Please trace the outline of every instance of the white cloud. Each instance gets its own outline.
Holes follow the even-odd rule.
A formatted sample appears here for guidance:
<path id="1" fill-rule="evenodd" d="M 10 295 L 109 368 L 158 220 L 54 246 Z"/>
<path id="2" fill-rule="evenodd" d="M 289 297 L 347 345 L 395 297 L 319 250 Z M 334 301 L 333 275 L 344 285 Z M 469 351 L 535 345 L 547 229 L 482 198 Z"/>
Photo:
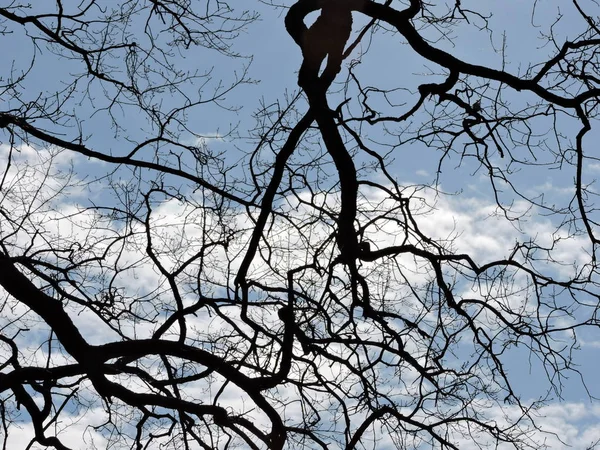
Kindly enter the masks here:
<path id="1" fill-rule="evenodd" d="M 566 402 L 562 403 L 552 403 L 542 407 L 534 413 L 537 430 L 532 433 L 527 440 L 533 449 L 549 449 L 554 450 L 568 448 L 572 450 L 590 450 L 594 444 L 598 443 L 600 439 L 600 406 L 589 403 L 581 403 Z M 470 439 L 461 439 L 459 447 L 462 450 L 479 450 L 482 448 Z M 485 443 L 491 448 L 502 450 L 514 449 L 513 445 L 487 440 Z M 492 414 L 501 426 L 506 423 L 505 412 L 495 410 Z M 520 413 L 513 407 L 514 412 L 513 417 Z"/>
<path id="2" fill-rule="evenodd" d="M 113 280 L 113 285 L 124 294 L 140 300 L 135 304 L 129 303 L 135 310 L 165 313 L 167 309 L 173 310 L 173 299 L 154 265 L 142 256 L 147 244 L 143 224 L 133 223 L 126 229 L 121 222 L 110 222 L 91 210 L 80 210 L 68 196 L 62 202 L 53 200 L 52 207 L 35 209 L 30 228 L 23 230 L 15 244 L 21 249 L 34 242 L 34 249 L 47 247 L 47 242 L 67 247 L 79 243 L 99 255 L 108 250 L 113 238 L 131 232 L 124 245 L 107 253 L 102 269 L 94 264 L 80 273 L 82 286 L 91 297 L 98 291 L 101 278 L 119 267 L 123 272 Z M 413 203 L 416 220 L 423 233 L 445 243 L 458 253 L 467 252 L 480 264 L 509 255 L 516 240 L 535 238 L 542 244 L 549 245 L 555 241 L 555 230 L 550 220 L 537 217 L 530 211 L 527 225 L 536 235 L 529 236 L 499 215 L 496 206 L 477 198 L 458 198 L 442 196 L 433 191 L 424 190 L 416 193 Z M 193 205 L 171 198 L 155 206 L 152 217 L 152 236 L 158 259 L 170 271 L 199 251 L 196 245 L 204 239 L 220 239 L 223 235 L 236 230 L 237 234 L 228 248 L 229 261 L 222 247 L 217 246 L 206 257 L 205 283 L 215 289 L 225 290 L 229 280 L 228 264 L 236 273 L 248 241 L 252 222 L 244 212 L 236 211 L 229 230 L 219 229 L 222 223 Z M 269 230 L 273 264 L 284 270 L 306 263 L 315 241 L 323 244 L 333 229 L 322 223 L 311 228 L 311 241 L 303 240 L 282 223 L 275 223 Z M 596 437 L 599 430 L 585 421 L 596 417 L 596 410 L 578 404 L 545 408 L 539 420 L 548 430 L 559 430 L 564 439 L 586 441 Z M 35 351 L 48 338 L 47 330 L 19 304 L 12 302 L 6 310 L 3 325 L 11 321 L 13 329 L 25 324 L 31 331 L 22 335 L 23 358 L 32 363 L 40 363 L 49 356 Z M 91 344 L 113 341 L 116 335 L 87 309 L 72 303 L 68 311 Z M 397 222 L 382 220 L 377 226 L 367 228 L 368 237 L 377 246 L 400 245 L 406 237 Z M 200 337 L 226 335 L 232 328 L 226 321 L 203 313 L 187 319 L 191 329 Z M 66 416 L 64 423 L 73 425 L 61 432 L 69 442 L 81 443 L 82 434 L 94 439 L 100 449 L 105 444 L 101 435 L 92 433 L 87 426 L 96 419 L 93 413 L 90 417 Z M 402 305 L 407 315 L 419 315 L 421 306 L 410 298 L 411 292 L 403 281 L 390 284 L 378 295 Z M 585 256 L 580 253 L 586 241 L 579 239 L 563 239 L 556 243 L 557 260 L 584 264 Z M 398 258 L 407 280 L 417 285 L 425 285 L 430 276 L 422 261 L 408 257 Z M 57 190 L 56 184 L 45 184 L 44 170 L 36 170 L 26 183 L 29 188 L 39 190 L 40 206 Z M 156 324 L 137 321 L 129 318 L 120 331 L 131 337 L 148 338 L 156 328 Z M 248 412 L 255 407 L 233 387 L 222 394 L 221 402 L 241 412 Z M 262 281 L 285 286 L 285 280 L 275 275 L 264 261 L 257 259 L 251 270 L 252 276 Z M 365 194 L 365 214 L 360 220 L 368 220 L 370 213 L 366 202 L 380 210 L 395 207 L 377 191 L 367 190 Z M 361 386 L 339 366 L 326 366 L 322 376 L 332 380 L 344 378 L 353 391 Z M 299 221 L 307 212 L 307 208 L 290 199 L 285 209 Z M 336 197 L 319 194 L 311 199 L 332 210 L 338 206 Z M 410 385 L 410 369 L 401 372 L 405 385 L 397 396 L 407 395 L 418 387 Z M 201 400 L 208 386 L 191 385 L 186 395 Z M 264 312 L 263 320 L 272 327 L 281 326 L 272 309 Z M 549 264 L 547 269 L 566 275 L 572 273 L 569 266 Z M 193 290 L 182 287 L 186 304 L 196 301 Z M 41 226 L 46 240 L 31 240 L 36 226 Z M 144 294 L 157 293 L 155 306 L 145 304 Z M 420 346 L 409 340 L 406 348 L 417 355 Z M 357 328 L 365 334 L 373 332 L 366 324 L 358 322 Z M 5 198 L 3 208 L 18 208 L 11 198 Z M 322 289 L 323 280 L 315 279 L 315 293 Z M 559 446 L 551 435 L 538 435 L 545 440 Z M 348 350 L 339 345 L 339 356 L 348 357 Z M 243 353 L 244 346 L 222 350 Z M 230 317 L 237 322 L 238 311 L 232 308 Z M 64 362 L 58 356 L 52 355 L 54 365 Z M 19 433 L 31 433 L 31 428 L 26 425 Z M 461 448 L 476 448 L 466 440 Z M 10 186 L 22 185 L 24 181 L 16 179 Z M 526 205 L 516 204 L 515 209 L 525 211 Z M 285 394 L 293 398 L 297 393 L 289 389 Z M 381 264 L 382 283 L 387 269 Z M 364 270 L 371 270 L 375 265 L 364 264 Z M 31 191 L 21 192 L 23 200 Z M 40 156 L 38 152 L 31 152 L 30 157 Z M 414 236 L 409 236 L 409 242 L 415 242 Z M 408 187 L 405 194 L 414 193 Z"/>
<path id="3" fill-rule="evenodd" d="M 62 414 L 59 422 L 49 428 L 45 433 L 46 437 L 53 436 L 57 436 L 66 447 L 74 449 L 104 449 L 108 448 L 108 440 L 100 433 L 95 431 L 93 427 L 101 425 L 105 419 L 105 414 L 101 411 L 93 409 L 89 409 L 84 411 L 81 415 Z M 47 449 L 48 447 L 35 444 L 28 446 L 35 434 L 32 424 L 26 422 L 19 425 L 10 427 L 7 443 L 7 448 L 17 450 L 24 450 L 28 448 L 32 450 L 38 450 Z"/>

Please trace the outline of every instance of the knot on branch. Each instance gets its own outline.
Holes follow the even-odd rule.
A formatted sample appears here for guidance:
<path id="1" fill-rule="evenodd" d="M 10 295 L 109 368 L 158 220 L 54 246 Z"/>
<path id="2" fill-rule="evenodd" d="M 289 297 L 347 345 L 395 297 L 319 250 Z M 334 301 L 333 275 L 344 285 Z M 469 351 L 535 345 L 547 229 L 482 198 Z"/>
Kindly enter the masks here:
<path id="1" fill-rule="evenodd" d="M 328 0 L 320 2 L 312 2 L 312 6 L 299 2 L 290 8 L 285 20 L 287 31 L 301 48 L 303 56 L 303 61 L 299 72 L 298 85 L 305 90 L 316 89 L 320 88 L 326 90 L 331 84 L 341 69 L 341 65 L 344 57 L 344 49 L 352 31 L 352 13 L 351 4 L 344 0 Z M 321 14 L 309 29 L 304 24 L 305 15 L 321 7 Z M 327 56 L 327 63 L 323 73 L 319 75 L 321 65 Z"/>
<path id="2" fill-rule="evenodd" d="M 11 122 L 10 117 L 11 119 L 11 116 L 5 113 L 0 113 L 0 128 L 6 128 Z"/>

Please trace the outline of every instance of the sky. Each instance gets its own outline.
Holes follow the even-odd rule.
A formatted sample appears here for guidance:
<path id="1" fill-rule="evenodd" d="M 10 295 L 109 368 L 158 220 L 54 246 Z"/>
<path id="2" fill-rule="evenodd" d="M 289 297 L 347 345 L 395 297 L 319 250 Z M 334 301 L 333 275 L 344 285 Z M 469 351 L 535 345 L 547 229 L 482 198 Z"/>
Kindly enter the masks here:
<path id="1" fill-rule="evenodd" d="M 250 25 L 235 45 L 235 50 L 252 58 L 228 59 L 198 49 L 182 52 L 181 68 L 199 67 L 200 72 L 212 73 L 205 89 L 219 89 L 218 81 L 234 82 L 246 65 L 255 83 L 241 85 L 218 107 L 203 105 L 194 109 L 186 119 L 198 136 L 188 135 L 189 142 L 201 142 L 233 163 L 254 147 L 255 141 L 252 131 L 259 119 L 256 113 L 260 105 L 284 104 L 297 93 L 296 72 L 302 59 L 297 47 L 286 33 L 283 24 L 284 11 L 258 2 L 250 6 L 260 11 L 261 19 Z M 525 241 L 530 236 L 547 243 L 555 236 L 556 223 L 537 208 L 529 210 L 521 228 L 499 216 L 489 185 L 489 177 L 473 161 L 452 153 L 447 156 L 438 175 L 439 151 L 419 142 L 396 149 L 391 170 L 402 185 L 429 184 L 439 179 L 438 192 L 428 188 L 421 193 L 420 227 L 426 234 L 440 239 L 455 238 L 455 249 L 469 253 L 480 262 L 510 253 L 516 240 Z M 451 30 L 427 30 L 442 48 L 466 60 L 520 73 L 530 61 L 542 61 L 554 49 L 542 35 L 561 13 L 563 17 L 553 26 L 559 41 L 572 37 L 582 22 L 563 1 L 528 2 L 521 0 L 499 2 L 491 1 L 463 2 L 465 8 L 490 12 L 492 36 L 480 31 L 476 22 Z M 107 201 L 111 194 L 108 183 L 102 179 L 90 186 L 86 182 L 111 170 L 107 164 L 62 152 L 54 157 L 54 149 L 39 150 L 23 144 L 16 163 L 42 163 L 38 169 L 21 179 L 15 176 L 19 168 L 17 164 L 8 172 L 10 185 L 25 198 L 33 192 L 39 192 L 39 209 L 36 216 L 50 235 L 84 237 L 83 227 L 93 219 L 93 215 L 79 214 L 80 223 L 69 219 L 79 205 Z M 600 406 L 587 395 L 600 396 L 594 377 L 599 368 L 600 334 L 595 330 L 582 330 L 575 358 L 586 384 L 574 373 L 569 374 L 560 393 L 553 393 L 548 404 L 539 411 L 539 426 L 550 434 L 538 434 L 552 448 L 587 449 L 600 439 Z M 355 70 L 364 86 L 401 87 L 390 95 L 389 114 L 414 103 L 416 88 L 426 74 L 441 72 L 414 55 L 398 35 L 382 32 L 357 48 L 352 58 L 369 49 Z M 80 119 L 91 146 L 118 155 L 131 147 L 122 145 L 126 139 L 137 140 L 152 125 L 132 107 L 113 110 L 113 120 L 124 125 L 124 131 L 109 132 L 111 119 L 102 108 L 107 105 L 96 85 L 92 86 L 90 96 L 80 104 L 69 104 Z M 551 152 L 536 154 L 538 166 L 515 165 L 513 179 L 517 187 L 531 197 L 542 195 L 552 203 L 568 203 L 573 195 L 573 168 L 565 164 L 565 170 L 557 170 Z M 59 90 L 65 76 L 79 70 L 75 62 L 56 63 L 56 58 L 46 49 L 36 50 L 36 64 L 24 83 L 25 100 L 33 100 L 41 93 Z M 538 361 L 529 359 L 526 351 L 514 350 L 506 356 L 505 363 L 522 395 L 533 399 L 545 392 L 542 369 Z M 63 422 L 65 443 L 78 449 L 82 438 L 102 449 L 106 439 L 87 425 L 98 425 L 103 416 L 92 408 L 80 416 L 76 410 L 68 413 L 73 425 Z M 114 339 L 114 334 L 91 316 L 81 311 L 70 311 L 91 344 Z M 34 49 L 21 34 L 0 36 L 11 42 L 3 51 L 14 67 L 25 67 Z M 561 241 L 555 252 L 561 261 L 583 264 L 589 244 L 582 238 Z M 55 174 L 49 183 L 42 168 L 52 159 L 54 169 L 66 174 L 71 166 L 76 169 L 67 195 L 59 196 L 49 204 L 41 201 L 59 190 L 61 180 Z M 181 219 L 187 214 L 174 198 L 164 203 L 156 213 L 162 223 L 186 228 Z M 381 127 L 374 127 L 363 136 L 370 141 L 393 149 L 399 138 Z M 150 267 L 140 266 L 130 289 L 147 289 L 157 284 L 155 272 Z M 494 104 L 494 87 L 482 84 L 478 90 L 484 112 Z M 26 418 L 11 438 L 15 449 L 33 432 Z M 565 118 L 563 135 L 555 138 L 562 146 L 573 140 L 577 125 Z M 510 97 L 510 92 L 505 95 L 513 108 L 528 108 L 531 100 L 527 95 Z M 17 210 L 26 204 L 18 197 L 4 197 L 2 205 Z M 593 181 L 600 172 L 600 164 L 590 163 L 585 172 L 586 180 Z M 180 98 L 175 94 L 160 97 L 162 107 L 167 109 Z M 567 275 L 571 268 L 556 265 L 547 269 L 559 275 Z M 219 327 L 219 323 L 200 317 L 197 326 Z M 516 200 L 515 208 L 526 212 L 529 206 L 507 195 L 506 202 Z M 29 333 L 26 337 L 36 343 L 44 339 L 44 334 Z M 0 158 L 5 159 L 8 151 L 6 141 L 0 143 Z M 531 126 L 541 134 L 548 124 L 532 122 Z M 343 101 L 344 92 L 330 94 L 331 101 Z M 232 7 L 249 8 L 246 1 L 231 1 Z M 459 448 L 469 450 L 477 447 L 471 442 L 462 442 Z M 497 50 L 504 43 L 506 56 L 504 63 Z M 429 102 L 423 107 L 435 114 L 435 102 Z M 392 448 L 392 442 L 381 442 L 377 448 Z M 121 170 L 122 183 L 127 183 L 127 172 Z M 379 106 L 386 104 L 381 98 L 373 97 Z M 345 69 L 340 75 L 341 80 L 348 74 Z M 506 164 L 496 156 L 495 163 Z M 374 241 L 387 237 L 373 236 Z"/>

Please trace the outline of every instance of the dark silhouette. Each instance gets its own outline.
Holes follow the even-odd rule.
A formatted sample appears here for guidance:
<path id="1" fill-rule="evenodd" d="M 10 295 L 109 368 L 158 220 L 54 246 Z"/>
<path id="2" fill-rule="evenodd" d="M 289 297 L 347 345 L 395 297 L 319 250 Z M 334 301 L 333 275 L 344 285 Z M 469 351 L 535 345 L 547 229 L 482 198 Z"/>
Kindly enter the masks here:
<path id="1" fill-rule="evenodd" d="M 302 56 L 297 82 L 279 92 L 258 83 L 247 54 L 238 53 L 238 39 L 251 39 L 260 11 L 271 20 L 282 7 L 268 2 L 137 1 L 40 2 L 0 8 L 0 38 L 6 63 L 0 69 L 0 436 L 3 448 L 268 449 L 432 448 L 438 450 L 508 446 L 519 450 L 543 448 L 554 436 L 541 434 L 536 408 L 563 394 L 564 380 L 576 378 L 578 337 L 598 341 L 600 273 L 596 255 L 599 243 L 594 164 L 598 154 L 589 132 L 596 127 L 600 90 L 598 16 L 575 0 L 561 7 L 561 16 L 545 25 L 534 17 L 546 5 L 538 1 L 522 14 L 553 43 L 529 67 L 510 65 L 510 55 L 495 67 L 462 58 L 452 43 L 454 32 L 466 30 L 487 42 L 496 35 L 488 10 L 499 2 L 446 2 L 444 6 L 415 0 L 297 0 L 285 10 L 286 50 Z M 523 394 L 518 376 L 524 357 L 541 392 Z M 264 88 L 277 100 L 247 105 L 250 89 Z M 555 174 L 551 187 L 535 185 L 549 173 Z M 452 184 L 452 201 L 445 205 L 447 180 Z M 305 25 L 310 13 L 320 14 L 311 28 Z M 570 15 L 578 18 L 566 26 L 559 22 Z"/>
<path id="2" fill-rule="evenodd" d="M 306 89 L 318 83 L 323 86 L 329 86 L 340 71 L 343 58 L 343 52 L 352 30 L 352 12 L 347 3 L 342 0 L 329 0 L 323 4 L 320 15 L 310 28 L 304 31 L 300 39 L 303 58 L 303 62 L 299 72 L 298 85 Z M 327 63 L 322 74 L 318 74 L 325 58 L 327 58 Z"/>

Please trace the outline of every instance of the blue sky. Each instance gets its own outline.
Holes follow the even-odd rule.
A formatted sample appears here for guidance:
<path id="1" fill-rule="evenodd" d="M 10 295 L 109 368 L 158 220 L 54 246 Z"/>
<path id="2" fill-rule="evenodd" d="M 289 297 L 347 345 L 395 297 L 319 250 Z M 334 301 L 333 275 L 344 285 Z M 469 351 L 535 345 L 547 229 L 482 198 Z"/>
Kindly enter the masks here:
<path id="1" fill-rule="evenodd" d="M 196 47 L 181 51 L 180 68 L 212 74 L 204 88 L 207 93 L 219 88 L 219 80 L 231 85 L 248 65 L 250 78 L 257 82 L 240 85 L 217 106 L 211 103 L 193 108 L 184 121 L 195 135 L 183 130 L 181 137 L 185 143 L 201 142 L 233 164 L 232 176 L 243 176 L 241 162 L 257 143 L 252 134 L 259 105 L 287 104 L 297 93 L 296 73 L 301 61 L 300 51 L 284 30 L 283 11 L 258 2 L 231 1 L 233 8 L 257 8 L 262 19 L 248 26 L 233 47 L 246 57 L 230 59 Z M 515 211 L 529 211 L 520 223 L 506 221 L 496 208 L 487 174 L 473 158 L 462 158 L 460 152 L 447 154 L 439 178 L 438 193 L 429 187 L 419 194 L 416 203 L 421 230 L 437 239 L 455 238 L 456 252 L 467 251 L 480 263 L 509 254 L 515 242 L 532 238 L 550 242 L 558 222 L 539 208 L 528 209 L 529 205 L 505 189 L 501 199 L 508 204 L 515 202 Z M 553 26 L 557 42 L 570 38 L 584 25 L 564 1 L 527 2 L 514 0 L 463 2 L 463 7 L 493 14 L 490 24 L 493 34 L 477 29 L 481 23 L 464 24 L 451 30 L 427 30 L 431 38 L 439 38 L 438 46 L 465 60 L 523 74 L 528 63 L 542 61 L 555 50 L 542 36 L 560 13 L 564 16 Z M 417 99 L 416 88 L 428 74 L 443 71 L 415 55 L 398 34 L 381 31 L 370 40 L 364 40 L 349 59 L 358 59 L 362 51 L 366 53 L 355 70 L 363 85 L 399 89 L 388 94 L 393 106 L 386 106 L 388 114 L 409 109 Z M 113 169 L 107 164 L 66 153 L 56 156 L 53 167 L 66 172 L 72 164 L 76 171 L 68 195 L 53 200 L 49 209 L 41 200 L 37 220 L 45 225 L 50 236 L 86 239 L 82 230 L 94 217 L 77 211 L 77 206 L 110 201 L 112 194 L 106 179 L 89 186 L 84 183 Z M 535 154 L 537 167 L 512 163 L 493 155 L 494 164 L 515 170 L 510 179 L 530 198 L 540 198 L 551 204 L 568 204 L 573 195 L 574 166 L 564 165 L 560 171 L 551 150 L 555 144 L 569 146 L 578 130 L 576 122 L 565 117 L 559 137 L 547 137 L 547 122 L 530 122 L 538 140 L 549 149 Z M 113 120 L 124 129 L 115 132 L 104 109 L 108 103 L 97 83 L 92 83 L 90 93 L 82 102 L 70 101 L 65 107 L 79 119 L 90 146 L 106 153 L 124 154 L 132 147 L 126 141 L 136 141 L 152 133 L 152 124 L 132 106 L 113 109 Z M 553 392 L 547 406 L 540 410 L 539 424 L 577 450 L 583 450 L 600 438 L 600 407 L 590 399 L 576 372 L 567 373 L 560 401 Z M 430 184 L 435 180 L 440 157 L 439 150 L 414 141 L 399 147 L 397 132 L 403 127 L 417 127 L 419 121 L 427 121 L 427 112 L 436 115 L 440 110 L 432 99 L 410 123 L 367 129 L 363 137 L 376 146 L 393 150 L 392 173 L 401 185 Z M 81 70 L 77 62 L 60 61 L 41 45 L 34 68 L 22 84 L 27 102 L 61 88 L 65 79 Z M 512 349 L 503 357 L 510 374 L 524 399 L 542 396 L 548 389 L 541 364 L 524 350 Z M 575 359 L 585 377 L 590 394 L 600 396 L 594 377 L 599 368 L 600 333 L 595 330 L 582 330 Z M 102 420 L 102 413 L 94 408 L 81 417 L 75 410 L 68 417 L 74 424 L 62 433 L 76 449 L 82 433 L 102 449 L 104 437 L 85 426 Z M 17 33 L 0 38 L 12 42 L 3 49 L 6 60 L 12 60 L 17 72 L 25 68 L 34 50 L 29 41 Z M 115 335 L 87 312 L 74 308 L 70 312 L 92 344 L 113 339 Z M 580 237 L 560 242 L 555 253 L 564 263 L 585 264 L 589 243 Z M 21 180 L 14 178 L 12 187 L 25 198 L 39 186 L 42 197 L 51 195 L 56 185 L 45 183 L 40 170 Z M 159 224 L 185 227 L 186 208 L 173 200 L 162 203 L 157 213 Z M 130 288 L 139 292 L 161 287 L 155 271 L 142 263 Z M 16 161 L 47 164 L 53 151 L 33 149 L 24 144 Z M 494 105 L 497 85 L 487 85 L 482 81 L 472 98 L 481 98 L 483 113 Z M 505 90 L 504 99 L 514 110 L 530 108 L 534 97 Z M 178 93 L 161 93 L 156 96 L 156 103 L 166 112 L 182 98 Z M 590 182 L 600 174 L 600 164 L 591 161 L 585 171 L 585 179 Z M 566 277 L 573 268 L 556 264 L 547 266 L 548 273 Z M 21 429 L 15 431 L 14 446 L 33 431 L 26 420 Z M 43 334 L 29 333 L 22 338 L 32 348 L 46 338 Z M 199 316 L 196 326 L 219 328 L 219 321 Z M 554 448 L 565 448 L 555 435 L 538 435 Z M 353 91 L 330 93 L 332 105 L 357 92 Z M 62 132 L 71 138 L 77 130 L 71 118 Z M 126 183 L 130 173 L 121 167 L 114 178 Z M 390 234 L 372 235 L 373 242 L 390 243 Z M 138 323 L 135 334 L 149 333 L 152 326 Z M 525 150 L 514 147 L 515 154 L 532 162 Z M 19 205 L 19 199 L 4 198 L 5 207 Z M 595 131 L 585 139 L 592 153 Z M 0 158 L 6 158 L 7 149 L 5 141 L 0 147 Z M 462 441 L 460 449 L 476 448 L 473 443 Z M 373 103 L 384 107 L 383 98 L 374 96 Z M 237 396 L 233 390 L 225 395 L 234 403 Z M 247 219 L 240 211 L 238 219 L 241 228 Z M 337 80 L 345 80 L 349 72 L 344 68 Z M 129 248 L 128 262 L 136 259 L 134 250 Z M 70 220 L 69 213 L 78 213 L 80 222 Z M 504 62 L 499 51 L 504 41 L 506 58 Z M 427 76 L 427 82 L 441 81 L 439 76 Z M 186 93 L 197 91 L 197 85 L 188 85 Z M 299 99 L 298 110 L 305 111 L 306 103 Z M 11 64 L 6 64 L 1 76 L 7 76 Z M 393 448 L 388 440 L 377 448 Z M 300 256 L 291 251 L 288 263 Z M 13 102 L 3 99 L 5 105 L 16 106 Z M 354 96 L 350 108 L 358 106 Z M 215 266 L 222 255 L 214 255 Z M 236 250 L 243 251 L 243 239 Z M 8 173 L 13 177 L 18 165 Z M 200 233 L 192 227 L 187 232 Z M 215 271 L 215 280 L 222 275 Z"/>

